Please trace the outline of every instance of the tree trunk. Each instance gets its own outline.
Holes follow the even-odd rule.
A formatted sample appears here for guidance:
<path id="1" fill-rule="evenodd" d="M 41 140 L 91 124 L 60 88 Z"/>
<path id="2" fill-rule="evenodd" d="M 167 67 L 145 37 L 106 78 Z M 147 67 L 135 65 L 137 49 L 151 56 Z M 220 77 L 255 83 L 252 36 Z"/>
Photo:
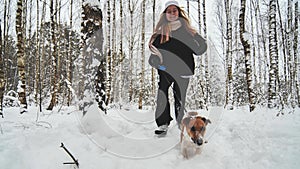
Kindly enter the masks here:
<path id="1" fill-rule="evenodd" d="M 72 33 L 73 21 L 73 0 L 70 0 L 70 24 L 68 45 L 68 52 L 67 69 L 67 78 L 69 85 L 67 88 L 67 105 L 70 106 L 72 101 L 72 93 L 71 89 L 73 82 L 72 84 L 73 78 L 73 55 L 72 48 L 73 42 Z"/>
<path id="2" fill-rule="evenodd" d="M 276 100 L 277 102 L 277 86 L 278 66 L 278 54 L 277 39 L 276 28 L 277 30 L 276 23 L 276 0 L 270 0 L 269 9 L 269 50 L 270 60 L 269 79 L 269 87 L 268 92 L 269 90 L 268 106 L 269 108 L 273 108 L 277 105 Z"/>
<path id="3" fill-rule="evenodd" d="M 255 27 L 255 23 L 257 23 L 258 22 L 254 19 L 256 18 L 254 14 L 253 13 L 255 10 L 254 6 L 252 2 L 254 1 L 252 0 L 251 0 L 250 5 L 250 18 L 251 32 L 252 36 L 251 40 L 252 46 L 253 44 L 251 51 L 252 51 L 252 55 L 251 59 L 253 62 L 253 82 L 252 80 L 253 86 L 258 83 L 257 68 L 258 67 L 256 57 L 260 58 L 260 54 L 261 53 L 257 52 L 257 46 L 255 40 L 255 33 L 254 31 L 258 29 Z M 249 40 L 250 42 L 250 39 Z"/>
<path id="4" fill-rule="evenodd" d="M 255 98 L 253 90 L 252 79 L 252 71 L 251 60 L 251 56 L 250 49 L 251 47 L 248 41 L 245 36 L 246 32 L 245 25 L 245 20 L 246 0 L 241 0 L 241 6 L 239 18 L 240 32 L 240 38 L 244 49 L 245 61 L 246 74 L 247 86 L 248 96 L 250 112 L 254 110 L 255 108 Z"/>
<path id="5" fill-rule="evenodd" d="M 197 0 L 198 10 L 198 20 L 199 32 L 201 35 L 201 0 Z"/>
<path id="6" fill-rule="evenodd" d="M 262 65 L 264 65 L 264 58 L 262 54 L 261 53 L 263 48 L 261 48 L 261 43 L 260 39 L 264 38 L 260 36 L 262 36 L 262 34 L 263 33 L 259 32 L 259 12 L 259 1 L 254 2 L 254 0 L 251 1 L 251 2 L 254 9 L 255 21 L 256 21 L 255 23 L 256 31 L 254 32 L 253 33 L 257 35 L 256 40 L 257 51 L 258 57 L 257 55 L 258 60 L 257 63 L 258 69 L 257 82 L 258 86 L 257 91 L 262 94 L 264 94 L 264 86 L 263 71 L 263 67 L 267 67 Z M 256 57 L 253 53 L 254 59 L 256 58 Z M 255 42 L 254 43 L 255 45 Z"/>
<path id="7" fill-rule="evenodd" d="M 124 33 L 123 35 L 124 30 L 123 20 L 123 2 L 124 1 L 120 0 L 119 4 L 120 8 L 120 28 L 119 45 L 119 55 L 118 59 L 119 63 L 118 67 L 119 71 L 119 81 L 118 85 L 119 91 L 117 93 L 118 101 L 121 102 L 122 102 L 123 98 L 123 88 L 124 84 L 123 75 L 123 64 L 122 64 L 124 60 L 125 56 L 124 57 L 123 44 L 123 39 Z"/>
<path id="8" fill-rule="evenodd" d="M 44 0 L 42 7 L 41 19 L 40 28 L 40 37 L 42 37 L 41 40 L 40 44 L 41 46 L 40 53 L 38 57 L 39 61 L 38 60 L 39 67 L 39 71 L 38 69 L 39 75 L 39 80 L 38 84 L 39 88 L 39 103 L 40 111 L 42 111 L 42 101 L 43 99 L 42 94 L 44 86 L 47 86 L 42 84 L 45 84 L 43 83 L 46 78 L 45 77 L 45 73 L 43 73 L 44 68 L 45 64 L 46 52 L 46 47 L 45 38 L 43 38 L 45 34 L 45 29 L 44 27 L 45 23 L 46 5 L 47 5 L 45 1 Z"/>
<path id="9" fill-rule="evenodd" d="M 107 76 L 106 93 L 107 97 L 106 104 L 109 104 L 109 102 L 111 99 L 111 94 L 112 72 L 112 58 L 111 53 L 112 55 L 111 48 L 111 19 L 110 12 L 111 14 L 110 0 L 107 0 L 107 33 L 107 66 Z"/>
<path id="10" fill-rule="evenodd" d="M 58 63 L 56 38 L 55 34 L 56 26 L 55 17 L 56 13 L 54 9 L 54 0 L 51 0 L 50 3 L 50 11 L 51 29 L 51 39 L 52 43 L 51 52 L 51 100 L 49 105 L 47 108 L 47 110 L 53 110 L 54 106 L 56 105 L 57 99 L 57 84 L 58 80 L 57 75 L 58 77 L 57 70 L 57 63 Z"/>
<path id="11" fill-rule="evenodd" d="M 39 14 L 40 16 L 39 7 L 39 0 L 36 0 L 36 8 L 37 12 L 36 17 L 36 36 L 35 38 L 36 44 L 35 63 L 36 61 L 35 72 L 36 76 L 35 81 L 35 86 L 34 84 L 35 90 L 35 98 L 36 102 L 39 106 L 40 110 L 40 113 L 42 110 L 41 95 L 38 94 L 40 94 L 41 86 L 41 63 L 40 46 L 40 31 L 41 31 L 40 27 L 40 23 Z"/>
<path id="12" fill-rule="evenodd" d="M 113 0 L 112 3 L 112 28 L 111 26 L 112 34 L 111 39 L 112 43 L 111 50 L 112 48 L 111 65 L 111 74 L 110 78 L 111 84 L 110 98 L 109 103 L 111 103 L 115 100 L 116 96 L 116 71 L 117 59 L 116 42 L 116 0 Z"/>
<path id="13" fill-rule="evenodd" d="M 56 70 L 55 74 L 56 80 L 56 102 L 58 102 L 59 95 L 61 92 L 61 83 L 62 65 L 62 60 L 64 52 L 63 51 L 67 48 L 62 48 L 61 46 L 65 45 L 63 44 L 62 43 L 62 37 L 64 37 L 64 32 L 66 31 L 63 31 L 60 25 L 62 25 L 61 22 L 61 0 L 56 0 L 56 7 L 54 11 L 56 11 L 57 14 L 55 14 L 56 17 L 55 22 L 56 26 L 57 24 L 57 28 L 55 28 L 55 31 L 54 31 L 56 39 L 56 46 L 55 44 L 56 50 L 56 59 L 57 57 L 56 66 Z"/>
<path id="14" fill-rule="evenodd" d="M 16 20 L 16 24 L 17 44 L 17 52 L 18 72 L 19 78 L 18 91 L 20 103 L 20 112 L 21 114 L 25 112 L 27 112 L 26 90 L 26 84 L 25 59 L 24 39 L 23 24 L 23 0 L 18 0 L 17 5 Z"/>
<path id="15" fill-rule="evenodd" d="M 206 97 L 205 74 L 205 65 L 204 61 L 206 58 L 204 54 L 203 57 L 197 57 L 196 67 L 197 72 L 196 73 L 195 84 L 193 84 L 191 85 L 191 89 L 195 87 L 192 85 L 196 85 L 195 89 L 191 91 L 196 91 L 191 95 L 193 96 L 194 104 L 195 109 L 202 109 L 207 108 L 206 103 Z M 201 15 L 203 18 L 203 14 L 201 10 L 201 4 L 200 0 L 197 1 L 198 20 L 199 34 L 203 35 L 202 34 L 202 28 Z M 187 2 L 188 9 L 190 7 L 189 2 Z"/>
<path id="16" fill-rule="evenodd" d="M 296 2 L 295 5 L 295 14 L 294 23 L 295 27 L 293 28 L 295 29 L 294 34 L 294 43 L 293 47 L 294 49 L 295 71 L 294 75 L 296 88 L 297 104 L 299 108 L 300 106 L 300 93 L 299 78 L 299 74 L 298 76 L 299 71 L 299 67 L 298 50 L 299 43 L 298 41 L 298 37 L 299 29 L 298 31 L 299 15 L 298 2 Z"/>
<path id="17" fill-rule="evenodd" d="M 225 106 L 227 106 L 229 110 L 232 110 L 233 108 L 233 82 L 232 63 L 232 24 L 231 9 L 230 0 L 224 0 L 226 17 L 226 58 L 227 71 L 226 86 L 226 101 Z"/>
<path id="18" fill-rule="evenodd" d="M 3 100 L 5 88 L 5 78 L 4 74 L 3 59 L 2 51 L 3 49 L 2 27 L 0 24 L 0 114 L 2 117 L 2 118 L 4 117 L 3 112 Z"/>
<path id="19" fill-rule="evenodd" d="M 203 56 L 205 60 L 205 94 L 204 98 L 205 104 L 206 109 L 208 110 L 208 106 L 210 98 L 210 78 L 209 73 L 208 60 L 208 56 L 206 52 Z M 206 0 L 203 0 L 203 4 L 202 2 L 203 8 L 203 24 L 204 38 L 207 39 L 207 33 L 206 16 Z"/>
<path id="20" fill-rule="evenodd" d="M 129 59 L 130 63 L 129 70 L 130 68 L 129 73 L 130 82 L 129 87 L 129 101 L 130 103 L 133 99 L 133 83 L 134 79 L 133 74 L 133 58 L 134 40 L 133 28 L 134 16 L 134 11 L 136 7 L 133 1 L 131 0 L 128 3 L 128 7 L 130 15 L 130 22 L 129 39 Z"/>
<path id="21" fill-rule="evenodd" d="M 289 72 L 290 79 L 289 81 L 289 85 L 287 91 L 289 91 L 286 100 L 285 104 L 291 103 L 291 105 L 294 109 L 296 105 L 295 97 L 296 97 L 295 93 L 296 89 L 295 82 L 295 66 L 296 60 L 294 60 L 293 48 L 294 32 L 292 25 L 292 15 L 293 9 L 292 4 L 292 0 L 288 0 L 288 7 L 287 11 L 288 13 L 287 20 L 288 18 L 287 36 L 287 51 Z M 288 100 L 289 99 L 291 100 Z"/>
<path id="22" fill-rule="evenodd" d="M 156 93 L 156 74 L 155 76 L 156 69 L 152 67 L 151 68 L 151 73 L 152 77 L 151 75 L 152 89 L 152 96 L 155 97 Z M 152 23 L 153 21 L 153 30 L 154 32 L 156 21 L 155 22 L 156 15 L 155 17 L 156 13 L 156 9 L 155 11 L 156 7 L 156 0 L 153 0 L 153 5 L 151 6 L 153 6 L 152 10 L 153 14 L 152 19 L 153 19 Z"/>
<path id="23" fill-rule="evenodd" d="M 145 6 L 146 0 L 143 0 L 142 3 L 142 33 L 141 50 L 141 65 L 140 82 L 139 99 L 138 104 L 139 102 L 138 108 L 141 109 L 142 109 L 144 93 L 144 85 L 145 63 Z"/>
<path id="24" fill-rule="evenodd" d="M 6 74 L 7 70 L 5 69 L 7 69 L 6 62 L 5 63 L 6 57 L 6 46 L 8 35 L 7 33 L 8 29 L 7 30 L 8 24 L 8 18 L 7 20 L 8 14 L 6 13 L 9 13 L 9 8 L 7 8 L 7 0 L 5 0 L 4 5 L 3 20 L 4 18 L 3 23 L 3 39 L 1 54 L 4 54 L 2 55 L 1 55 L 3 63 L 3 67 L 2 68 L 4 72 L 4 81 L 7 81 L 7 72 Z"/>

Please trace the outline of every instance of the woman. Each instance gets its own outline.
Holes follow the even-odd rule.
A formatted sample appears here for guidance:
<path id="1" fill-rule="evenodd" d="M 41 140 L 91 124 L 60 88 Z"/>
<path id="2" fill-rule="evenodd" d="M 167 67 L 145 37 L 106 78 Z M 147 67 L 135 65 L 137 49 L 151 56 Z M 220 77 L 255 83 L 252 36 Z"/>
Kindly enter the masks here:
<path id="1" fill-rule="evenodd" d="M 175 100 L 175 114 L 178 126 L 180 129 L 180 124 L 184 114 L 184 109 L 186 94 L 190 78 L 194 74 L 195 64 L 193 55 L 202 55 L 206 50 L 207 46 L 205 40 L 199 35 L 195 29 L 191 27 L 189 19 L 184 10 L 180 8 L 178 2 L 174 0 L 166 2 L 165 9 L 161 15 L 149 43 L 149 47 L 152 54 L 149 59 L 149 64 L 158 70 L 159 78 L 159 88 L 157 96 L 157 106 L 155 114 L 156 123 L 158 127 L 154 134 L 166 134 L 169 125 L 172 120 L 170 113 L 170 106 L 168 96 L 168 89 L 173 83 L 173 93 Z"/>

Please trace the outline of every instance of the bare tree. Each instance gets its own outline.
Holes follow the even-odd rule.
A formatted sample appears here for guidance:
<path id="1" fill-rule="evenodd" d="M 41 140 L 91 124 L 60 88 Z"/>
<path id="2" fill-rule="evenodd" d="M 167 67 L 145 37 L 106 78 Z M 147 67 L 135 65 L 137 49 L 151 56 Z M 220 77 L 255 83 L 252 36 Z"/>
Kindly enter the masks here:
<path id="1" fill-rule="evenodd" d="M 155 81 L 156 77 L 155 72 L 156 72 L 155 68 L 152 67 L 151 70 L 151 74 L 152 90 L 152 96 L 155 97 L 156 85 L 156 79 Z M 156 0 L 153 0 L 152 9 L 152 14 L 153 12 L 152 19 L 153 25 L 153 29 L 154 31 L 155 27 L 156 22 L 155 24 L 156 20 L 155 22 L 156 14 Z"/>
<path id="2" fill-rule="evenodd" d="M 67 79 L 68 83 L 67 94 L 67 105 L 70 106 L 72 99 L 72 94 L 71 90 L 73 78 L 73 55 L 72 50 L 73 40 L 72 36 L 73 18 L 73 0 L 70 0 L 70 27 L 68 39 L 68 51 L 67 68 Z"/>
<path id="3" fill-rule="evenodd" d="M 269 3 L 269 50 L 270 60 L 269 79 L 269 90 L 268 107 L 271 108 L 275 107 L 276 106 L 277 92 L 278 86 L 277 82 L 278 74 L 278 52 L 277 41 L 277 37 L 276 28 L 277 30 L 276 23 L 276 1 L 278 0 L 270 0 Z"/>
<path id="4" fill-rule="evenodd" d="M 208 62 L 208 57 L 207 53 L 204 54 L 205 66 L 205 95 L 204 97 L 205 101 L 206 109 L 208 109 L 207 105 L 209 104 L 210 96 L 210 85 L 209 81 L 210 81 Z M 202 7 L 203 5 L 203 26 L 204 38 L 207 39 L 207 31 L 206 14 L 206 0 L 203 0 Z"/>
<path id="5" fill-rule="evenodd" d="M 46 75 L 43 70 L 45 69 L 46 55 L 46 44 L 47 46 L 46 42 L 45 44 L 46 38 L 42 38 L 46 35 L 45 24 L 46 26 L 45 21 L 46 7 L 47 5 L 45 1 L 44 0 L 42 7 L 40 29 L 36 31 L 39 31 L 40 33 L 40 46 L 38 49 L 40 54 L 38 56 L 38 81 L 39 79 L 38 84 L 39 92 L 38 90 L 39 96 L 39 103 L 40 111 L 42 111 L 42 105 L 43 95 L 42 97 L 43 92 L 42 91 L 45 85 L 44 83 Z"/>
<path id="6" fill-rule="evenodd" d="M 6 7 L 10 5 L 6 3 L 8 3 L 7 0 L 5 0 L 4 6 L 3 19 L 4 19 L 3 22 L 4 27 L 3 28 L 3 35 L 2 40 L 3 38 L 2 42 L 3 41 L 2 45 L 1 49 L 2 48 L 1 52 L 3 52 L 2 58 L 3 64 L 3 68 L 2 68 L 4 72 L 4 79 L 6 79 L 5 75 L 7 71 L 6 72 L 6 67 L 7 67 L 5 62 L 6 58 L 6 44 L 8 40 L 7 37 L 8 39 L 8 18 L 9 8 Z M 10 4 L 10 1 L 9 2 Z M 1 34 L 2 36 L 2 33 Z"/>
<path id="7" fill-rule="evenodd" d="M 20 112 L 21 114 L 25 112 L 27 112 L 26 90 L 26 81 L 25 62 L 24 40 L 23 23 L 23 0 L 18 0 L 17 5 L 16 20 L 16 24 L 17 44 L 17 49 L 18 71 L 19 78 L 18 91 L 20 103 L 21 109 L 20 107 Z"/>
<path id="8" fill-rule="evenodd" d="M 141 65 L 140 82 L 139 99 L 139 103 L 138 108 L 141 109 L 142 109 L 144 93 L 144 86 L 145 70 L 145 21 L 145 8 L 146 0 L 143 0 L 142 3 L 142 34 L 141 51 Z"/>
<path id="9" fill-rule="evenodd" d="M 255 61 L 255 59 L 257 60 L 256 64 L 254 64 L 254 72 L 257 72 L 256 76 L 257 78 L 256 83 L 258 87 L 255 89 L 258 91 L 256 92 L 261 94 L 261 96 L 264 95 L 265 91 L 264 85 L 263 84 L 265 83 L 263 78 L 266 70 L 263 69 L 268 66 L 263 66 L 265 62 L 264 54 L 265 52 L 265 44 L 263 43 L 265 40 L 263 33 L 259 30 L 264 30 L 260 27 L 263 27 L 259 24 L 262 23 L 262 20 L 260 16 L 260 11 L 259 0 L 251 0 L 252 9 L 254 10 L 254 17 L 251 18 L 253 23 L 252 24 L 252 28 L 253 28 L 252 32 L 253 32 L 252 40 L 254 45 L 256 45 L 253 48 L 253 56 Z M 255 68 L 256 69 L 258 70 L 255 71 Z M 253 35 L 257 34 L 256 35 L 256 36 Z M 255 40 L 256 37 L 256 42 Z"/>
<path id="10" fill-rule="evenodd" d="M 54 9 L 54 0 L 51 0 L 50 3 L 50 11 L 51 29 L 51 44 L 52 42 L 51 49 L 51 100 L 49 105 L 47 108 L 47 110 L 52 110 L 56 104 L 57 100 L 57 96 L 58 84 L 57 85 L 58 80 L 57 63 L 58 63 L 57 48 L 55 32 L 56 30 L 56 23 L 55 19 L 56 13 Z"/>
<path id="11" fill-rule="evenodd" d="M 298 36 L 299 30 L 298 32 L 299 26 L 298 28 L 299 20 L 299 15 L 298 2 L 296 2 L 295 5 L 295 11 L 294 26 L 294 41 L 293 39 L 294 45 L 293 44 L 294 53 L 295 67 L 294 72 L 294 76 L 296 88 L 296 94 L 298 107 L 300 107 L 300 93 L 299 78 L 299 74 L 298 76 L 299 71 L 299 67 L 298 50 L 299 43 L 298 40 Z"/>
<path id="12" fill-rule="evenodd" d="M 112 13 L 112 24 L 111 29 L 112 33 L 111 38 L 111 48 L 112 52 L 111 59 L 111 74 L 110 78 L 111 88 L 110 94 L 109 103 L 111 103 L 114 101 L 116 93 L 116 80 L 117 76 L 116 71 L 117 59 L 116 42 L 116 6 L 116 0 L 113 0 L 112 3 L 112 9 L 111 7 Z"/>
<path id="13" fill-rule="evenodd" d="M 290 80 L 288 84 L 288 89 L 285 90 L 287 90 L 289 94 L 286 100 L 286 104 L 291 103 L 291 106 L 294 108 L 296 105 L 296 92 L 295 94 L 296 88 L 296 78 L 295 80 L 296 67 L 297 57 L 294 57 L 293 50 L 294 31 L 294 29 L 292 25 L 293 20 L 293 16 L 292 15 L 293 11 L 292 0 L 288 0 L 288 7 L 287 11 L 288 13 L 287 20 L 288 18 L 287 25 L 287 49 L 288 63 Z M 287 100 L 289 98 L 292 100 Z"/>
<path id="14" fill-rule="evenodd" d="M 259 42 L 258 45 L 263 47 L 263 55 L 260 60 L 261 61 L 261 65 L 265 65 L 265 66 L 260 66 L 260 68 L 262 67 L 261 72 L 261 78 L 263 83 L 262 90 L 263 95 L 266 96 L 268 95 L 268 78 L 269 64 L 267 50 L 267 40 L 265 28 L 263 22 L 264 24 L 262 13 L 260 9 L 260 3 L 262 3 L 258 0 L 257 1 L 256 5 L 257 9 L 256 13 L 257 21 L 259 21 L 260 25 L 261 37 L 261 41 L 262 45 L 259 45 Z"/>
<path id="15" fill-rule="evenodd" d="M 251 47 L 248 41 L 250 41 L 244 36 L 246 36 L 245 34 L 247 33 L 245 27 L 245 16 L 246 4 L 246 0 L 241 0 L 241 4 L 239 20 L 240 28 L 240 37 L 242 44 L 244 48 L 245 62 L 246 73 L 247 87 L 249 103 L 250 112 L 254 110 L 255 108 L 255 98 L 253 90 L 252 79 L 252 71 L 251 60 L 251 56 L 250 49 Z"/>
<path id="16" fill-rule="evenodd" d="M 36 45 L 35 58 L 36 56 L 35 63 L 36 61 L 35 72 L 36 76 L 35 81 L 35 86 L 34 84 L 35 90 L 35 99 L 37 103 L 39 103 L 40 112 L 42 111 L 41 94 L 41 63 L 40 46 L 40 30 L 41 32 L 40 25 L 40 21 L 39 17 L 40 15 L 39 8 L 40 10 L 39 4 L 39 0 L 36 0 L 36 34 L 35 41 Z"/>
<path id="17" fill-rule="evenodd" d="M 130 64 L 129 69 L 129 77 L 130 81 L 129 88 L 129 101 L 130 103 L 133 99 L 134 90 L 133 87 L 134 83 L 133 70 L 134 63 L 133 56 L 135 42 L 134 37 L 135 36 L 134 31 L 134 12 L 136 11 L 137 7 L 137 0 L 129 0 L 128 4 L 128 8 L 130 15 L 130 20 L 129 37 L 129 48 L 129 60 Z"/>
<path id="18" fill-rule="evenodd" d="M 62 73 L 62 60 L 64 56 L 63 55 L 66 48 L 62 48 L 63 44 L 64 45 L 66 44 L 62 42 L 62 37 L 64 37 L 65 31 L 62 30 L 61 17 L 61 0 L 56 0 L 55 13 L 55 24 L 57 25 L 54 32 L 57 40 L 56 41 L 56 58 L 57 56 L 56 65 L 56 70 L 55 74 L 56 78 L 56 97 L 57 101 L 56 101 L 57 103 L 60 96 L 59 94 L 61 93 L 61 77 L 63 76 Z"/>
<path id="19" fill-rule="evenodd" d="M 107 58 L 107 62 L 106 60 L 107 66 L 107 72 L 106 89 L 106 96 L 107 96 L 106 100 L 106 104 L 108 104 L 111 99 L 112 79 L 112 58 L 111 41 L 111 13 L 110 0 L 107 0 L 106 4 L 107 16 L 107 34 L 106 32 L 107 38 L 106 46 L 107 48 L 106 52 Z"/>
<path id="20" fill-rule="evenodd" d="M 2 31 L 2 27 L 0 24 L 0 115 L 1 115 L 3 119 L 4 115 L 3 117 L 3 100 L 5 88 L 5 79 L 4 75 L 3 58 L 3 54 L 2 56 L 3 50 L 2 52 L 3 48 Z"/>
<path id="21" fill-rule="evenodd" d="M 226 100 L 225 104 L 231 111 L 233 108 L 233 83 L 232 64 L 232 24 L 231 9 L 232 1 L 228 0 L 224 0 L 225 9 L 226 17 L 226 63 L 227 69 L 226 88 Z"/>

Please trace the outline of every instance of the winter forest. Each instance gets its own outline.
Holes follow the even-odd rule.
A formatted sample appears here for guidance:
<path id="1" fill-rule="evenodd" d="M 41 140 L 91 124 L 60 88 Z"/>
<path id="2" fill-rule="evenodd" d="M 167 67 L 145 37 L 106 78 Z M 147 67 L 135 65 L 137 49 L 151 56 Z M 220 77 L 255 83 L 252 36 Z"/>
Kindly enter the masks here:
<path id="1" fill-rule="evenodd" d="M 192 25 L 206 41 L 208 46 L 207 50 L 203 55 L 194 57 L 196 65 L 195 74 L 190 81 L 185 105 L 187 110 L 195 110 L 211 120 L 205 138 L 208 143 L 204 146 L 202 154 L 187 160 L 180 155 L 179 132 L 174 119 L 170 125 L 168 133 L 164 138 L 156 138 L 153 131 L 156 127 L 154 116 L 159 79 L 157 71 L 149 65 L 148 60 L 151 52 L 148 47 L 149 40 L 164 8 L 166 0 L 0 0 L 0 157 L 0 169 L 28 169 L 79 168 L 78 159 L 81 169 L 107 168 L 140 169 L 162 168 L 167 169 L 198 168 L 238 169 L 245 168 L 299 169 L 300 163 L 299 131 L 300 123 L 300 70 L 299 45 L 300 41 L 299 28 L 299 0 L 177 0 L 189 16 Z M 62 148 L 68 148 L 74 156 L 71 165 L 62 163 L 71 161 Z M 174 95 L 169 88 L 170 96 Z M 174 103 L 174 97 L 169 100 Z"/>
<path id="2" fill-rule="evenodd" d="M 52 0 L 48 1 L 38 0 L 1 0 L 1 7 L 0 48 L 1 52 L 0 83 L 1 113 L 4 106 L 21 106 L 20 113 L 26 112 L 27 106 L 34 104 L 51 111 L 55 106 L 78 105 L 82 111 L 96 100 L 100 109 L 104 111 L 112 105 L 120 105 L 124 103 L 136 104 L 140 110 L 145 106 L 155 104 L 157 79 L 156 70 L 152 69 L 147 62 L 149 54 L 148 41 L 161 11 L 161 1 L 151 0 L 131 0 L 127 1 L 117 0 L 102 1 Z M 251 112 L 257 106 L 281 109 L 288 107 L 294 108 L 300 106 L 299 45 L 299 5 L 298 1 L 288 0 L 243 0 L 239 1 L 227 0 L 217 0 L 210 2 L 212 7 L 208 9 L 206 0 L 188 0 L 182 2 L 191 19 L 192 23 L 207 40 L 208 50 L 203 56 L 195 58 L 197 63 L 196 74 L 193 78 L 188 91 L 187 107 L 194 109 L 206 109 L 210 106 L 217 105 L 226 107 L 230 109 L 240 106 L 248 105 Z"/>

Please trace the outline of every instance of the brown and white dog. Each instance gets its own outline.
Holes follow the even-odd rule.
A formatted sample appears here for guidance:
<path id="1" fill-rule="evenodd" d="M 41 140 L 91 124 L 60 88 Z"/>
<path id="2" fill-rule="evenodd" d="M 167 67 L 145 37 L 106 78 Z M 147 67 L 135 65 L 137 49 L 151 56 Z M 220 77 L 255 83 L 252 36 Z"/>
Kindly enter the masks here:
<path id="1" fill-rule="evenodd" d="M 208 123 L 212 122 L 208 119 L 197 114 L 199 113 L 195 112 L 189 112 L 186 117 L 183 118 L 181 124 L 181 136 L 180 140 L 181 144 L 181 152 L 184 158 L 190 158 L 196 155 L 196 154 L 200 154 L 202 149 L 202 145 L 207 142 L 204 140 L 204 136 L 206 131 L 206 127 Z"/>

